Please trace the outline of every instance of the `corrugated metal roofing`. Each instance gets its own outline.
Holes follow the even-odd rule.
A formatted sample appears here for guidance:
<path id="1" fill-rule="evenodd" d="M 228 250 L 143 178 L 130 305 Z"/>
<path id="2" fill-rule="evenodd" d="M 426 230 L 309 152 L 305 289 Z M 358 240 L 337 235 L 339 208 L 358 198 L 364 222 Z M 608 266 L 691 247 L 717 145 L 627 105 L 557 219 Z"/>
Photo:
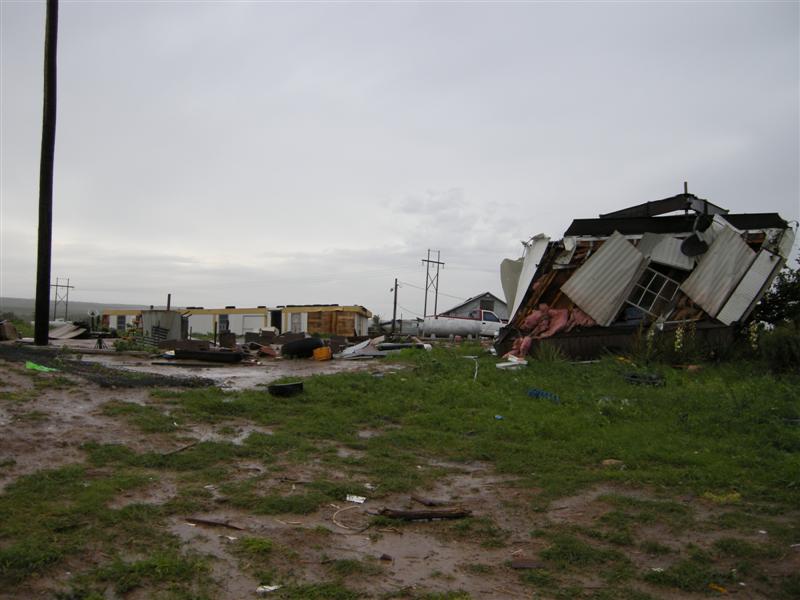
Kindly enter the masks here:
<path id="1" fill-rule="evenodd" d="M 651 233 L 645 233 L 637 246 L 640 251 L 653 262 L 670 266 L 676 268 L 689 271 L 693 269 L 695 265 L 694 259 L 685 255 L 681 250 L 681 240 L 671 236 Z"/>
<path id="2" fill-rule="evenodd" d="M 749 268 L 755 257 L 755 252 L 749 248 L 737 233 L 729 228 L 725 228 L 716 238 L 707 252 L 699 257 L 697 267 L 681 285 L 681 289 L 697 304 L 712 317 L 716 317 L 727 300 Z"/>
<path id="3" fill-rule="evenodd" d="M 622 304 L 629 294 L 632 287 L 646 265 L 648 259 L 619 233 L 615 232 L 574 274 L 560 289 L 580 308 L 594 319 L 598 325 L 607 326 L 611 324 L 618 313 Z"/>
<path id="4" fill-rule="evenodd" d="M 758 254 L 747 272 L 737 286 L 729 299 L 717 316 L 718 320 L 727 325 L 747 317 L 755 303 L 770 284 L 784 263 L 781 258 L 766 250 L 761 250 Z"/>

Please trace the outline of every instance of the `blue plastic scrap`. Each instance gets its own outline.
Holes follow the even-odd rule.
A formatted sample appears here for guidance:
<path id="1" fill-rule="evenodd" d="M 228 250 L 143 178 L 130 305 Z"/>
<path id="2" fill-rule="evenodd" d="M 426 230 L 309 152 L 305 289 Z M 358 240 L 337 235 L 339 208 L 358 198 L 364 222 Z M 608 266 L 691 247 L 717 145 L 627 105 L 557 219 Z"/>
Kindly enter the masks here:
<path id="1" fill-rule="evenodd" d="M 554 404 L 560 404 L 560 399 L 558 395 L 547 391 L 535 388 L 528 389 L 528 396 L 533 398 L 537 398 L 549 400 Z"/>
<path id="2" fill-rule="evenodd" d="M 495 420 L 502 420 L 504 418 L 503 416 L 498 414 L 499 415 L 495 415 Z"/>

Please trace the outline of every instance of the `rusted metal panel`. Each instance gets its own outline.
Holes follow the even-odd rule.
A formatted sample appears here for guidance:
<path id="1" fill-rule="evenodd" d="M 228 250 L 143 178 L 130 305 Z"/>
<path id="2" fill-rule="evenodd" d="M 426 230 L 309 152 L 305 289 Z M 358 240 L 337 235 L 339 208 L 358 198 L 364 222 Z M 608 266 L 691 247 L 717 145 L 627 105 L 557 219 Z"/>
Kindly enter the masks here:
<path id="1" fill-rule="evenodd" d="M 755 259 L 755 254 L 734 230 L 726 227 L 719 233 L 708 251 L 699 258 L 699 264 L 681 286 L 681 290 L 712 317 L 716 317 Z"/>
<path id="2" fill-rule="evenodd" d="M 647 259 L 622 234 L 615 232 L 574 274 L 561 288 L 562 292 L 568 296 L 575 304 L 602 326 L 608 326 L 613 322 L 621 307 L 647 263 Z"/>
<path id="3" fill-rule="evenodd" d="M 757 302 L 773 280 L 784 263 L 783 259 L 768 251 L 762 249 L 758 254 L 747 272 L 741 280 L 726 303 L 717 316 L 718 320 L 727 325 L 747 318 Z"/>

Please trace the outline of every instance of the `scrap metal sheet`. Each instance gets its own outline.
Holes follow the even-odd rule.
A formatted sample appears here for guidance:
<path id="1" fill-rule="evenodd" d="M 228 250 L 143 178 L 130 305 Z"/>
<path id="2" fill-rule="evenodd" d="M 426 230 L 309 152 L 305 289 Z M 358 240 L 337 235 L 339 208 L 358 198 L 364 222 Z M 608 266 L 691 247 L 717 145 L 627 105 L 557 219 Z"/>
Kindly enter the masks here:
<path id="1" fill-rule="evenodd" d="M 681 240 L 672 236 L 660 234 L 649 233 L 645 233 L 637 246 L 638 249 L 653 262 L 688 271 L 692 270 L 695 265 L 694 259 L 685 255 L 681 250 Z"/>
<path id="2" fill-rule="evenodd" d="M 727 227 L 718 233 L 713 243 L 707 252 L 699 257 L 697 267 L 681 285 L 682 291 L 712 317 L 716 317 L 753 262 L 756 254 L 732 228 Z"/>
<path id="3" fill-rule="evenodd" d="M 512 309 L 509 314 L 509 322 L 512 321 L 526 293 L 530 286 L 539 264 L 547 248 L 550 238 L 543 234 L 539 234 L 531 240 L 531 243 L 526 246 L 522 269 L 519 278 Z"/>
<path id="4" fill-rule="evenodd" d="M 613 322 L 627 296 L 647 263 L 646 257 L 618 232 L 614 232 L 603 244 L 574 274 L 560 289 L 582 310 L 589 315 L 601 326 L 608 326 Z"/>
<path id="5" fill-rule="evenodd" d="M 747 272 L 739 283 L 729 299 L 717 316 L 718 320 L 727 325 L 745 319 L 761 296 L 771 283 L 784 263 L 783 259 L 768 251 L 762 249 L 758 254 Z"/>
<path id="6" fill-rule="evenodd" d="M 520 276 L 524 263 L 524 259 L 520 258 L 518 259 L 504 259 L 501 263 L 500 269 L 501 277 L 501 283 L 505 297 L 507 306 L 513 306 L 515 299 Z"/>

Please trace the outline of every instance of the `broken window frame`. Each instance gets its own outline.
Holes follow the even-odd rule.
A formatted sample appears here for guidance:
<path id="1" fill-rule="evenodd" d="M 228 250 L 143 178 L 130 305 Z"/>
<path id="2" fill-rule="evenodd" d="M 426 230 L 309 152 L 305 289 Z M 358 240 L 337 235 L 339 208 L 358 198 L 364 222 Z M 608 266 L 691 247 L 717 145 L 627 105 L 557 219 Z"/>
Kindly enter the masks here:
<path id="1" fill-rule="evenodd" d="M 634 307 L 655 318 L 667 318 L 674 310 L 675 299 L 680 287 L 680 282 L 655 269 L 651 266 L 647 266 L 634 284 L 627 298 L 625 303 Z M 669 283 L 673 288 L 671 295 L 663 294 Z M 659 306 L 663 307 L 660 311 L 654 310 Z M 642 283 L 649 274 L 646 283 Z M 642 301 L 648 298 L 647 302 Z"/>

